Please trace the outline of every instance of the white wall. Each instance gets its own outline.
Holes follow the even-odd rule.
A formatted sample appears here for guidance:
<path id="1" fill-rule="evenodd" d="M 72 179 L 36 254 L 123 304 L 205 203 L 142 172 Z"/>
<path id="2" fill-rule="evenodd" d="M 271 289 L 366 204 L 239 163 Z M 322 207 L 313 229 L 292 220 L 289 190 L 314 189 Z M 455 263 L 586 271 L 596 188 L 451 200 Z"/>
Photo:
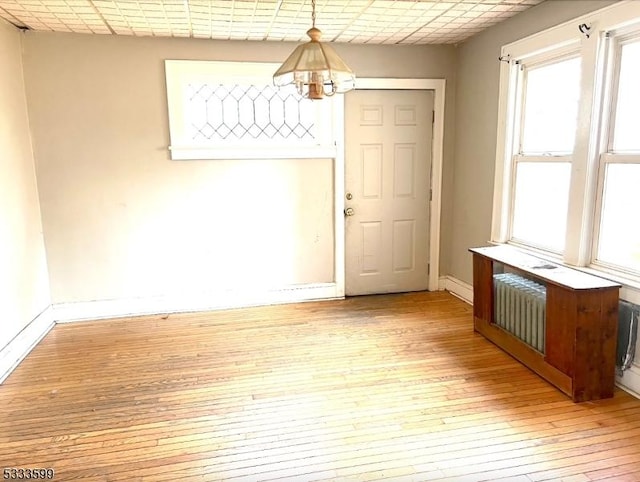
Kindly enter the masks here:
<path id="1" fill-rule="evenodd" d="M 2 312 L 0 319 L 0 351 L 50 304 L 48 279 L 41 224 L 40 210 L 37 191 L 22 70 L 21 50 L 23 34 L 0 19 L 0 145 L 2 149 L 0 156 L 0 305 Z"/>
<path id="2" fill-rule="evenodd" d="M 193 292 L 216 293 L 221 288 L 261 288 L 333 281 L 333 256 L 332 165 L 329 160 L 271 161 L 169 161 L 167 149 L 169 142 L 163 60 L 170 59 L 281 61 L 293 50 L 293 44 L 273 43 L 219 42 L 188 39 L 137 38 L 30 32 L 26 35 L 24 63 L 53 302 L 58 303 L 170 296 Z M 380 47 L 347 45 L 339 50 L 360 76 L 432 77 L 453 79 L 455 52 L 453 47 Z M 445 140 L 445 190 L 450 176 L 446 163 L 453 153 L 451 135 Z M 452 109 L 449 113 L 449 133 L 453 125 Z"/>
<path id="3" fill-rule="evenodd" d="M 496 144 L 497 115 L 499 83 L 499 60 L 500 50 L 503 45 L 613 3 L 609 1 L 556 0 L 544 2 L 509 19 L 479 34 L 459 47 L 455 122 L 456 144 L 455 150 L 452 223 L 450 262 L 450 275 L 468 283 L 472 283 L 472 265 L 468 247 L 486 245 L 490 237 Z"/>

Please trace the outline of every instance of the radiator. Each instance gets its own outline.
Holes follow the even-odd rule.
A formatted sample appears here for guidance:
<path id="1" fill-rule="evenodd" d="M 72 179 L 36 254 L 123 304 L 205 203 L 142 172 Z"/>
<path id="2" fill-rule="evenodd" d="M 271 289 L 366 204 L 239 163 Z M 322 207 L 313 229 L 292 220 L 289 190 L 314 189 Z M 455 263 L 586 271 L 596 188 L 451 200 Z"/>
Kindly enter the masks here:
<path id="1" fill-rule="evenodd" d="M 495 307 L 494 320 L 497 325 L 540 352 L 544 353 L 545 345 L 546 287 L 540 284 L 513 273 L 502 273 L 493 275 L 494 283 L 494 293 Z"/>
<path id="2" fill-rule="evenodd" d="M 630 367 L 634 359 L 638 330 L 638 325 L 640 314 L 640 306 L 621 300 L 619 304 L 619 310 L 618 314 L 619 318 L 616 363 L 618 371 L 618 375 L 622 375 L 622 372 Z"/>

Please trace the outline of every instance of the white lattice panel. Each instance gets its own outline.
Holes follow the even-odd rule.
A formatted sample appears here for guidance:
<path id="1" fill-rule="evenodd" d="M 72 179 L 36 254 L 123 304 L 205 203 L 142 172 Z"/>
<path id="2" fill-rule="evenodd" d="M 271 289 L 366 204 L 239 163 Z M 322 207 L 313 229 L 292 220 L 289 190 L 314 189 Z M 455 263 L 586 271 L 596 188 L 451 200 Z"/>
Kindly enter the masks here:
<path id="1" fill-rule="evenodd" d="M 36 30 L 143 36 L 163 36 L 247 40 L 306 41 L 305 31 L 311 26 L 311 0 L 0 0 L 0 17 L 18 26 Z M 317 0 L 317 25 L 323 32 L 324 40 L 337 42 L 387 44 L 425 44 L 458 43 L 488 27 L 543 1 L 538 0 Z"/>

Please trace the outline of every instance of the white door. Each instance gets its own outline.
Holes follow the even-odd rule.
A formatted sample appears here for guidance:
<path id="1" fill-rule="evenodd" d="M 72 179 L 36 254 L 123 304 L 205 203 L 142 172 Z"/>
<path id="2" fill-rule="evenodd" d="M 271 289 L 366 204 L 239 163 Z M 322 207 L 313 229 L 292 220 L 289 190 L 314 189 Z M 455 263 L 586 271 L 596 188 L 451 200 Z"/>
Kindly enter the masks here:
<path id="1" fill-rule="evenodd" d="M 346 295 L 354 295 L 425 290 L 428 286 L 430 183 L 432 140 L 433 92 L 428 91 L 357 90 L 346 94 L 345 105 L 346 162 L 345 193 L 345 233 Z"/>

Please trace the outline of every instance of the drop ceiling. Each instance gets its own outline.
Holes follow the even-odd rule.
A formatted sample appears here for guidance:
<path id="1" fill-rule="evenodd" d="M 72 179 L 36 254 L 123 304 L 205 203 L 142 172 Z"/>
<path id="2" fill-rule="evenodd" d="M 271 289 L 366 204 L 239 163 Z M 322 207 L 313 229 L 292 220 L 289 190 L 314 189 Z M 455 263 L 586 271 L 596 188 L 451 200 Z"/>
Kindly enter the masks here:
<path id="1" fill-rule="evenodd" d="M 175 37 L 189 37 L 215 39 L 285 41 L 307 41 L 305 33 L 311 23 L 311 0 L 25 0 L 0 0 L 0 17 L 17 26 L 39 31 L 73 32 L 91 34 Z M 493 25 L 544 1 L 541 0 L 317 0 L 317 26 L 323 31 L 323 39 L 335 42 L 385 44 L 456 44 Z"/>

